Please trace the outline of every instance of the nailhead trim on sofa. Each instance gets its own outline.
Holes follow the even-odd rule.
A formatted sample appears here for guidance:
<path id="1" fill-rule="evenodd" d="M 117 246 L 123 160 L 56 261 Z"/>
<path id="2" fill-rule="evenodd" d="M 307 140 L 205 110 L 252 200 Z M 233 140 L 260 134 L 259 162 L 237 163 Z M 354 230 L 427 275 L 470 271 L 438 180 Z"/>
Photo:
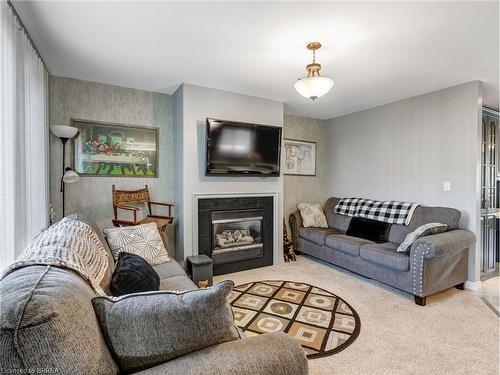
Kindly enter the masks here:
<path id="1" fill-rule="evenodd" d="M 419 296 L 423 297 L 422 293 L 423 287 L 423 266 L 425 255 L 430 252 L 431 248 L 428 244 L 424 243 L 418 243 L 414 251 L 412 262 L 413 262 L 413 294 Z"/>

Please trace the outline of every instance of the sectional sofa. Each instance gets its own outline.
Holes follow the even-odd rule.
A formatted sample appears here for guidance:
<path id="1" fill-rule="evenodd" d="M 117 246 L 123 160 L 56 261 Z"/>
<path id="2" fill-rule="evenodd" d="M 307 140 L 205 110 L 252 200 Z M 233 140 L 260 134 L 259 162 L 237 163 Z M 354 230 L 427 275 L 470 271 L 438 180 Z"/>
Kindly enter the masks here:
<path id="1" fill-rule="evenodd" d="M 84 375 L 120 373 L 117 365 L 103 338 L 91 301 L 96 295 L 92 288 L 75 272 L 61 268 L 43 265 L 35 265 L 21 268 L 9 274 L 0 281 L 0 373 L 35 373 Z M 306 354 L 295 340 L 283 333 L 272 333 L 230 341 L 196 351 L 140 372 L 142 374 L 161 374 L 178 375 L 201 374 L 282 374 L 308 374 Z M 191 290 L 197 288 L 178 263 L 173 260 L 153 267 L 161 278 L 160 288 L 167 290 Z M 93 226 L 105 249 L 110 252 L 101 232 L 93 223 L 78 215 L 72 217 Z M 109 265 L 108 280 L 113 268 L 112 260 Z M 169 324 L 168 318 L 157 324 Z"/>
<path id="2" fill-rule="evenodd" d="M 419 206 L 415 210 L 408 226 L 392 224 L 388 237 L 388 241 L 384 243 L 376 243 L 360 238 L 345 235 L 351 220 L 350 216 L 336 214 L 335 207 L 341 198 L 329 198 L 324 207 L 328 228 L 303 228 L 301 215 L 298 210 L 290 215 L 289 220 L 293 243 L 297 251 L 314 257 L 413 294 L 417 305 L 425 305 L 427 296 L 439 291 L 455 286 L 460 289 L 464 289 L 464 283 L 467 279 L 469 249 L 475 242 L 475 237 L 472 232 L 458 228 L 461 212 L 452 208 Z M 397 252 L 396 250 L 408 234 L 423 224 L 433 222 L 447 224 L 449 230 L 444 233 L 422 237 L 413 244 L 409 252 Z"/>

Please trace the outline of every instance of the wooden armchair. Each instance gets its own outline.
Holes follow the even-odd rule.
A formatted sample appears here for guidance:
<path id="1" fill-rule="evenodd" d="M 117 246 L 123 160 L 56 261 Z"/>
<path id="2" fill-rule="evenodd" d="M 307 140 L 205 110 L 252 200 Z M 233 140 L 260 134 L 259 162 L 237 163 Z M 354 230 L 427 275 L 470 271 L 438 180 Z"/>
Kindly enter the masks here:
<path id="1" fill-rule="evenodd" d="M 114 184 L 112 187 L 113 213 L 114 213 L 113 225 L 117 227 L 122 226 L 130 226 L 154 222 L 156 223 L 160 231 L 164 231 L 167 225 L 173 223 L 172 209 L 174 206 L 173 204 L 151 201 L 147 184 L 143 189 L 130 191 L 130 190 L 116 190 Z M 148 208 L 149 214 L 141 220 L 137 220 L 137 213 L 141 209 L 127 204 L 136 204 L 138 203 L 147 204 Z M 153 215 L 152 205 L 156 205 L 168 207 L 168 216 Z M 119 209 L 121 209 L 133 212 L 133 221 L 119 219 L 118 216 Z"/>

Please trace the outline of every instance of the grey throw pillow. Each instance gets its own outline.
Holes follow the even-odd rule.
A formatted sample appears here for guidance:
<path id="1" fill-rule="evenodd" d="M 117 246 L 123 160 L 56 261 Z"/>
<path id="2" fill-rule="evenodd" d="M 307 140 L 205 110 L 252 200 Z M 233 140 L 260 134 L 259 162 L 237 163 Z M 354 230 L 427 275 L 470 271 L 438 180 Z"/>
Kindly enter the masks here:
<path id="1" fill-rule="evenodd" d="M 92 301 L 104 338 L 122 372 L 133 372 L 145 369 L 165 362 L 188 353 L 221 343 L 237 339 L 238 334 L 233 325 L 233 314 L 226 298 L 234 285 L 232 281 L 225 281 L 208 288 L 178 293 L 165 291 L 130 294 L 119 298 L 105 297 L 95 297 Z"/>
<path id="2" fill-rule="evenodd" d="M 422 225 L 412 232 L 407 235 L 404 241 L 400 245 L 397 250 L 397 252 L 407 252 L 410 248 L 413 243 L 419 238 L 430 235 L 442 233 L 447 231 L 449 227 L 445 224 L 439 223 L 429 223 Z"/>

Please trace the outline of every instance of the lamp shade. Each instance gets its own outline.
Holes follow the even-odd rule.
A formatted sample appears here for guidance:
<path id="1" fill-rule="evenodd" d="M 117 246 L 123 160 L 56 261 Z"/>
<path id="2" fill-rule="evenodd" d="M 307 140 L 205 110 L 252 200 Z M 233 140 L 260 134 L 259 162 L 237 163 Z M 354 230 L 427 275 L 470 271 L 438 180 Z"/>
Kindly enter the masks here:
<path id="1" fill-rule="evenodd" d="M 307 98 L 314 100 L 327 94 L 332 88 L 334 84 L 333 80 L 327 77 L 315 76 L 311 77 L 304 78 L 296 81 L 294 86 L 297 92 L 301 95 Z"/>
<path id="2" fill-rule="evenodd" d="M 73 183 L 78 181 L 79 179 L 79 175 L 74 171 L 70 168 L 68 167 L 65 172 L 63 176 L 63 179 L 64 183 Z"/>
<path id="3" fill-rule="evenodd" d="M 69 138 L 67 139 L 74 137 L 78 131 L 78 128 L 73 127 L 64 125 L 51 125 L 50 128 L 51 132 L 56 136 L 60 138 Z"/>

